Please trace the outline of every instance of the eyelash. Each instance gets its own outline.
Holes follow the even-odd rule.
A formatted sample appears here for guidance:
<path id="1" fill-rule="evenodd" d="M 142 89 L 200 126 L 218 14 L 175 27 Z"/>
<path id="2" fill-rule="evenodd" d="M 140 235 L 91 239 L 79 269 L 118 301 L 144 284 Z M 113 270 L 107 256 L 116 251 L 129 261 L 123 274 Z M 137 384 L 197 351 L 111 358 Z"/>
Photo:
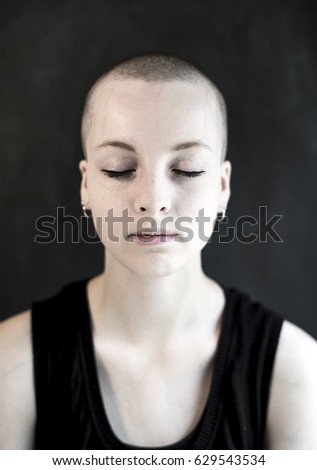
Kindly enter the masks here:
<path id="1" fill-rule="evenodd" d="M 128 170 L 120 172 L 116 171 L 108 170 L 100 170 L 104 173 L 110 178 L 126 178 L 132 175 L 132 172 L 136 171 L 134 170 Z"/>
<path id="2" fill-rule="evenodd" d="M 120 172 L 111 170 L 100 170 L 104 173 L 110 178 L 125 179 L 130 177 L 135 170 L 128 170 Z M 206 171 L 193 171 L 189 172 L 173 169 L 175 170 L 171 170 L 178 176 L 187 177 L 193 178 L 191 177 L 197 177 L 202 175 Z"/>
<path id="3" fill-rule="evenodd" d="M 180 170 L 172 170 L 174 171 L 176 175 L 180 176 L 191 177 L 197 177 L 202 175 L 206 171 L 194 171 L 188 172 Z"/>

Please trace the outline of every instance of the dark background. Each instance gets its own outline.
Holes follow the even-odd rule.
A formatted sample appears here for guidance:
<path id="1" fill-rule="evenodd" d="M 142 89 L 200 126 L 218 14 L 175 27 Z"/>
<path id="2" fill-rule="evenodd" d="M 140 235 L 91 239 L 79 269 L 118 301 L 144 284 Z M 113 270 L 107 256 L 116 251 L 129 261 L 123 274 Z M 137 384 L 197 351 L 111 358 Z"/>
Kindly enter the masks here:
<path id="1" fill-rule="evenodd" d="M 36 218 L 45 215 L 56 216 L 57 206 L 65 206 L 67 214 L 81 215 L 78 163 L 82 156 L 79 127 L 84 96 L 95 79 L 110 66 L 131 54 L 154 51 L 175 53 L 194 62 L 220 87 L 227 101 L 229 116 L 229 142 L 228 159 L 233 163 L 232 195 L 228 212 L 230 226 L 243 214 L 258 217 L 259 206 L 268 206 L 268 216 L 281 213 L 284 218 L 275 226 L 284 243 L 265 242 L 220 244 L 216 235 L 204 252 L 205 271 L 220 282 L 240 288 L 317 337 L 316 288 L 316 208 L 317 132 L 316 8 L 313 1 L 239 0 L 225 1 L 173 0 L 167 1 L 92 1 L 36 2 L 11 1 L 1 8 L 0 75 L 1 171 L 1 318 L 29 307 L 31 302 L 51 295 L 68 282 L 93 275 L 102 269 L 103 254 L 100 244 L 70 243 L 70 224 L 66 243 L 34 244 Z"/>

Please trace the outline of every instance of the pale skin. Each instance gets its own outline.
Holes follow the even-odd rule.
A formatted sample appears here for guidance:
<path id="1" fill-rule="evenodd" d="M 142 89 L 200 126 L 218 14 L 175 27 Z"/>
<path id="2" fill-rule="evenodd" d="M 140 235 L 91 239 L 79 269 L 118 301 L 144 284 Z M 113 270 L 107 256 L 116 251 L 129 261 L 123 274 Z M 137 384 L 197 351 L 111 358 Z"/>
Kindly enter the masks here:
<path id="1" fill-rule="evenodd" d="M 104 227 L 98 231 L 106 248 L 105 272 L 89 281 L 87 293 L 94 327 L 94 344 L 103 399 L 113 431 L 122 441 L 140 446 L 164 446 L 180 440 L 191 431 L 199 419 L 204 408 L 212 380 L 213 364 L 225 302 L 224 292 L 218 283 L 204 275 L 201 265 L 201 251 L 206 242 L 199 239 L 197 224 L 192 224 L 193 240 L 185 243 L 172 242 L 146 247 L 122 238 L 119 226 L 115 228 L 120 242 L 111 241 Z M 147 83 L 140 80 L 107 80 L 96 91 L 92 120 L 86 141 L 87 160 L 80 161 L 82 202 L 91 209 L 95 222 L 112 208 L 117 216 L 127 207 L 134 220 L 131 231 L 136 232 L 136 223 L 141 217 L 150 216 L 160 225 L 164 217 L 173 217 L 167 229 L 175 232 L 175 219 L 184 215 L 194 218 L 202 207 L 211 220 L 229 203 L 231 167 L 230 161 L 221 162 L 221 130 L 218 107 L 214 95 L 205 84 L 181 82 Z M 317 449 L 317 380 L 316 376 L 317 344 L 314 339 L 297 327 L 286 321 L 283 326 L 275 363 L 268 411 L 266 441 L 269 449 Z M 2 322 L 0 330 L 0 449 L 32 449 L 35 416 L 30 323 L 30 310 Z M 126 178 L 112 178 L 103 170 L 120 172 L 132 170 Z M 184 172 L 202 172 L 197 176 L 187 177 Z M 207 224 L 205 233 L 212 234 L 212 224 Z"/>

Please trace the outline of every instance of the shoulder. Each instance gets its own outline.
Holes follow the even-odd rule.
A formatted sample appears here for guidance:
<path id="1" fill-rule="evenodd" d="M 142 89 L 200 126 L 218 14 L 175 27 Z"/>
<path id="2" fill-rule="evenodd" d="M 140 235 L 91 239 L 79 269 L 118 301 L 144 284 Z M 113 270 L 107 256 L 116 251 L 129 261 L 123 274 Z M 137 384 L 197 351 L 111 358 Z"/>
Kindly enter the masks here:
<path id="1" fill-rule="evenodd" d="M 280 337 L 277 359 L 288 369 L 286 372 L 290 372 L 300 365 L 299 370 L 303 370 L 303 366 L 302 359 L 309 368 L 312 364 L 316 365 L 317 347 L 317 341 L 302 329 L 288 321 L 284 321 Z M 289 362 L 291 358 L 292 363 Z"/>
<path id="2" fill-rule="evenodd" d="M 8 368 L 11 368 L 13 364 L 16 370 L 31 359 L 31 311 L 27 310 L 0 322 L 0 366 L 2 371 Z"/>
<path id="3" fill-rule="evenodd" d="M 317 356 L 317 341 L 301 329 L 288 321 L 284 321 L 276 354 L 273 372 L 267 419 L 267 440 L 269 448 L 274 449 L 317 449 L 317 376 L 316 372 Z"/>
<path id="4" fill-rule="evenodd" d="M 301 388 L 298 382 L 301 378 L 303 386 L 309 381 L 313 382 L 315 380 L 317 385 L 316 362 L 317 364 L 317 342 L 314 338 L 297 326 L 287 321 L 284 321 L 277 350 L 274 369 L 274 377 L 277 381 L 289 384 L 297 384 L 297 389 Z"/>
<path id="5" fill-rule="evenodd" d="M 34 399 L 31 328 L 31 311 L 28 310 L 3 321 L 0 324 L 0 373 L 1 377 L 0 392 L 0 448 L 7 449 L 17 449 L 30 448 L 32 440 L 32 431 L 34 423 L 35 410 Z"/>

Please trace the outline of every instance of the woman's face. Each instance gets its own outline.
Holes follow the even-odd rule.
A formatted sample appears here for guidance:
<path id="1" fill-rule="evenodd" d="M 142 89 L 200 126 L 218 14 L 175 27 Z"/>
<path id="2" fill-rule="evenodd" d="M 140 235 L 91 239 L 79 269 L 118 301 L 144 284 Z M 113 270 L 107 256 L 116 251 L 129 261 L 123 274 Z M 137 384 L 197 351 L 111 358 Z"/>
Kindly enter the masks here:
<path id="1" fill-rule="evenodd" d="M 79 162 L 82 175 L 81 198 L 91 210 L 97 232 L 107 250 L 107 257 L 135 273 L 152 277 L 168 275 L 180 269 L 200 253 L 207 240 L 211 235 L 217 213 L 226 207 L 230 194 L 229 186 L 231 169 L 230 162 L 221 162 L 222 132 L 219 107 L 212 90 L 205 84 L 180 81 L 166 82 L 147 82 L 140 80 L 107 80 L 99 85 L 93 96 L 91 121 L 86 143 L 87 160 Z"/>

